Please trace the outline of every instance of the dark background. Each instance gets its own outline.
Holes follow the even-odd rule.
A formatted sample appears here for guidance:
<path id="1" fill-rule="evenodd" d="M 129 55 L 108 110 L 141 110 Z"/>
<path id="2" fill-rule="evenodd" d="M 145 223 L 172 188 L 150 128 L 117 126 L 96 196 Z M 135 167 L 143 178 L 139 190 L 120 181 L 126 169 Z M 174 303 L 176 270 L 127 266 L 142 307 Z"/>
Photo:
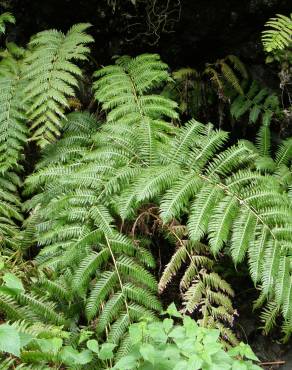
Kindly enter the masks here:
<path id="1" fill-rule="evenodd" d="M 0 0 L 0 12 L 10 11 L 15 15 L 17 22 L 16 27 L 11 27 L 10 39 L 25 44 L 31 35 L 39 31 L 50 28 L 55 28 L 65 32 L 72 24 L 80 22 L 90 22 L 93 26 L 90 31 L 96 40 L 92 54 L 97 64 L 103 64 L 108 62 L 113 55 L 129 54 L 134 55 L 144 52 L 158 52 L 170 66 L 177 67 L 189 65 L 198 66 L 207 62 L 212 62 L 231 53 L 240 56 L 245 63 L 252 64 L 263 63 L 264 59 L 260 39 L 260 34 L 267 19 L 277 13 L 288 15 L 292 10 L 292 0 L 157 0 L 35 0 Z"/>

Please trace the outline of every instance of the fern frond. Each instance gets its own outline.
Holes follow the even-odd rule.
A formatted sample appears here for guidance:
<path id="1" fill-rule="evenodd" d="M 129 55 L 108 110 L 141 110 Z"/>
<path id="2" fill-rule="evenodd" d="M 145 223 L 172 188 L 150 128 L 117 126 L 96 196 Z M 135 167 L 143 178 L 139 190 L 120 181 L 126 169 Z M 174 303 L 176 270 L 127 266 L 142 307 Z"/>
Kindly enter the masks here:
<path id="1" fill-rule="evenodd" d="M 13 15 L 9 12 L 5 12 L 0 15 L 0 34 L 4 34 L 6 29 L 6 25 L 7 23 L 11 23 L 13 24 L 15 23 L 15 19 Z"/>
<path id="2" fill-rule="evenodd" d="M 262 40 L 265 51 L 270 52 L 277 50 L 282 50 L 291 44 L 292 36 L 292 16 L 288 17 L 277 13 L 277 17 L 271 18 L 267 23 L 266 21 L 265 27 L 271 28 L 262 32 Z"/>
<path id="3" fill-rule="evenodd" d="M 77 85 L 77 77 L 81 76 L 81 69 L 75 65 L 73 61 L 85 60 L 89 49 L 87 45 L 94 40 L 84 32 L 91 26 L 88 24 L 80 24 L 72 27 L 66 34 L 53 30 L 40 32 L 29 43 L 30 53 L 26 60 L 26 66 L 25 76 L 28 82 L 25 88 L 26 96 L 26 101 L 32 102 L 28 111 L 29 117 L 33 123 L 31 127 L 33 131 L 32 139 L 37 141 L 40 146 L 43 147 L 60 135 L 60 131 L 62 128 L 62 122 L 65 117 L 63 112 L 68 106 L 68 98 L 75 95 L 74 89 Z"/>

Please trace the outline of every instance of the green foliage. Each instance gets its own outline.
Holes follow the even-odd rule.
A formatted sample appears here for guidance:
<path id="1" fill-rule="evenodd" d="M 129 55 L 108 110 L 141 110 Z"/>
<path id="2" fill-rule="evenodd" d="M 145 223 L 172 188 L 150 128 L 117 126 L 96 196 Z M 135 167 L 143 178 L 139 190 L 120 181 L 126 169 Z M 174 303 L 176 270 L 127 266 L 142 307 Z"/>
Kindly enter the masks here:
<path id="1" fill-rule="evenodd" d="M 15 357 L 22 361 L 22 368 L 29 369 L 35 366 L 39 369 L 49 365 L 56 369 L 61 366 L 66 368 L 77 367 L 81 369 L 115 369 L 124 370 L 149 368 L 150 369 L 180 369 L 191 365 L 193 369 L 208 369 L 212 367 L 230 369 L 243 365 L 248 369 L 260 369 L 253 363 L 258 360 L 248 345 L 241 343 L 226 353 L 222 347 L 222 343 L 218 341 L 219 331 L 200 327 L 190 317 L 181 315 L 172 304 L 167 310 L 168 314 L 174 318 L 179 318 L 183 320 L 182 324 L 175 324 L 173 318 L 166 318 L 162 321 L 153 321 L 150 317 L 139 323 L 129 325 L 129 344 L 130 350 L 128 354 L 122 357 L 114 364 L 114 350 L 116 345 L 112 343 L 104 343 L 100 345 L 96 339 L 82 339 L 84 332 L 80 332 L 78 340 L 74 345 L 69 333 L 57 328 L 42 327 L 35 325 L 28 325 L 21 322 L 0 325 L 0 353 L 6 352 L 9 357 L 0 364 L 3 370 L 9 369 L 15 361 Z"/>
<path id="2" fill-rule="evenodd" d="M 13 15 L 11 13 L 7 12 L 0 14 L 0 35 L 5 33 L 6 29 L 6 25 L 7 23 L 11 23 L 13 24 L 15 23 L 15 19 Z"/>
<path id="3" fill-rule="evenodd" d="M 11 369 L 11 367 L 16 362 L 22 361 L 21 369 L 27 369 L 36 368 L 34 369 L 52 368 L 57 369 L 61 366 L 66 368 L 93 369 L 103 369 L 108 368 L 107 364 L 107 360 L 113 357 L 113 350 L 115 345 L 108 343 L 100 346 L 96 340 L 92 339 L 86 341 L 86 345 L 82 339 L 83 332 L 81 331 L 79 335 L 79 340 L 77 344 L 72 342 L 72 335 L 58 328 L 50 327 L 43 327 L 35 325 L 28 325 L 21 321 L 10 324 L 4 324 L 0 325 L 0 354 L 4 352 L 9 356 L 6 360 L 1 363 L 1 369 L 5 370 Z M 15 361 L 15 357 L 19 358 Z"/>
<path id="4" fill-rule="evenodd" d="M 163 91 L 163 95 L 167 96 L 178 102 L 179 106 L 180 112 L 189 116 L 196 117 L 203 112 L 206 116 L 206 111 L 213 105 L 217 103 L 220 115 L 220 102 L 227 103 L 231 97 L 235 94 L 243 95 L 242 81 L 248 80 L 248 73 L 244 65 L 239 58 L 233 55 L 228 55 L 227 57 L 217 60 L 214 64 L 207 63 L 203 71 L 199 71 L 192 68 L 182 68 L 172 73 L 172 80 L 166 86 Z"/>
<path id="5" fill-rule="evenodd" d="M 95 115 L 88 112 L 69 113 L 82 71 L 76 63 L 86 61 L 92 39 L 86 32 L 90 24 L 76 24 L 65 34 L 55 30 L 43 31 L 32 37 L 27 50 L 9 42 L 0 55 L 0 246 L 0 312 L 6 322 L 0 326 L 0 350 L 3 354 L 2 368 L 36 369 L 55 368 L 106 369 L 165 368 L 258 368 L 250 360 L 257 360 L 248 346 L 241 344 L 226 353 L 222 350 L 238 343 L 232 329 L 236 312 L 231 304 L 234 293 L 229 284 L 217 273 L 216 262 L 224 254 L 237 265 L 247 260 L 251 278 L 261 293 L 255 307 L 264 306 L 262 317 L 266 333 L 276 324 L 279 314 L 284 318 L 283 331 L 287 340 L 292 332 L 291 265 L 290 249 L 292 244 L 291 177 L 292 144 L 290 138 L 282 141 L 276 151 L 271 140 L 270 124 L 272 117 L 281 115 L 278 98 L 255 82 L 250 85 L 246 69 L 237 57 L 230 55 L 211 64 L 201 73 L 188 68 L 169 74 L 167 65 L 155 54 L 144 54 L 134 58 L 127 56 L 117 58 L 114 65 L 101 68 L 94 74 L 94 95 L 101 108 L 105 122 L 98 122 Z M 230 146 L 227 132 L 193 119 L 186 123 L 181 122 L 177 110 L 190 114 L 206 105 L 206 85 L 222 106 L 232 101 L 231 112 L 236 121 L 248 113 L 250 123 L 262 122 L 255 144 L 242 139 Z M 157 320 L 163 308 L 158 294 L 164 292 L 175 277 L 179 280 L 179 292 L 182 304 L 181 313 L 171 306 L 167 312 L 179 319 L 182 313 L 193 315 L 199 324 L 184 316 L 182 325 L 175 325 L 173 319 Z M 156 268 L 154 239 L 158 234 L 174 252 L 166 266 Z M 36 141 L 41 150 L 34 172 L 27 176 L 24 149 L 30 141 Z M 158 93 L 166 85 L 175 92 Z M 224 108 L 218 107 L 221 128 Z M 188 109 L 188 98 L 195 106 L 194 111 Z"/>
<path id="6" fill-rule="evenodd" d="M 23 221 L 23 216 L 21 210 L 21 205 L 17 189 L 20 184 L 20 179 L 15 173 L 11 172 L 7 172 L 0 176 L 0 197 L 1 201 L 0 208 L 0 243 L 1 247 L 7 247 L 16 250 L 20 247 L 21 236 L 19 230 L 19 222 Z"/>
<path id="7" fill-rule="evenodd" d="M 227 133 L 215 130 L 211 125 L 203 125 L 193 120 L 180 129 L 176 129 L 176 134 L 163 143 L 151 139 L 151 161 L 140 163 L 135 159 L 139 152 L 143 155 L 149 147 L 149 136 L 144 150 L 144 140 L 141 132 L 134 129 L 136 123 L 132 123 L 131 135 L 127 136 L 128 146 L 135 148 L 136 143 L 141 143 L 132 156 L 132 166 L 140 169 L 129 180 L 123 179 L 128 184 L 125 189 L 119 188 L 121 194 L 117 197 L 115 207 L 122 219 L 133 219 L 142 205 L 151 202 L 159 206 L 163 222 L 167 223 L 187 217 L 187 225 L 191 242 L 196 243 L 204 237 L 208 238 L 211 251 L 216 255 L 226 246 L 235 264 L 242 262 L 247 254 L 251 276 L 256 284 L 260 283 L 264 292 L 270 296 L 275 295 L 277 281 L 281 278 L 278 268 L 280 261 L 287 257 L 287 249 L 280 247 L 291 243 L 291 234 L 282 232 L 291 228 L 291 211 L 288 196 L 284 194 L 279 181 L 273 176 L 262 174 L 253 167 L 258 157 L 248 142 L 241 142 L 227 149 L 220 151 L 227 139 Z M 105 94 L 102 99 L 105 108 L 113 106 L 117 101 L 113 96 Z M 124 150 L 125 143 L 115 140 L 114 144 L 115 150 Z M 101 96 L 103 91 L 97 83 L 97 97 Z M 112 70 L 107 66 L 108 75 L 101 77 L 108 80 Z M 284 316 L 288 320 L 283 309 L 283 302 L 278 302 Z M 114 105 L 113 111 L 124 108 Z M 107 141 L 108 148 L 111 144 L 110 136 Z M 109 126 L 113 117 L 109 113 Z M 119 120 L 114 127 L 118 130 Z M 192 186 L 189 185 L 192 174 Z"/>
<path id="8" fill-rule="evenodd" d="M 159 291 L 163 292 L 172 280 L 187 262 L 187 266 L 180 281 L 180 290 L 182 294 L 184 308 L 184 312 L 191 313 L 195 313 L 199 324 L 204 327 L 213 328 L 218 328 L 222 338 L 228 347 L 229 342 L 234 345 L 238 344 L 236 336 L 231 331 L 236 313 L 232 306 L 231 298 L 235 295 L 229 284 L 213 271 L 214 267 L 214 261 L 211 256 L 207 246 L 199 242 L 194 243 L 186 239 L 187 233 L 186 227 L 181 227 L 178 233 L 177 227 L 170 225 L 162 227 L 167 238 L 176 245 L 176 250 L 163 272 L 159 284 Z"/>
<path id="9" fill-rule="evenodd" d="M 75 96 L 74 88 L 78 85 L 77 78 L 81 76 L 81 69 L 73 62 L 86 60 L 89 49 L 87 45 L 93 41 L 92 37 L 84 32 L 91 26 L 86 23 L 84 24 L 76 24 L 65 34 L 55 30 L 51 30 L 40 32 L 32 38 L 29 44 L 29 53 L 26 59 L 25 78 L 27 81 L 25 88 L 25 100 L 31 103 L 27 113 L 32 123 L 30 130 L 33 130 L 32 140 L 36 140 L 41 147 L 46 145 L 60 135 L 61 122 L 64 117 L 64 110 L 69 107 L 68 98 Z"/>
<path id="10" fill-rule="evenodd" d="M 253 124 L 257 122 L 260 117 L 262 122 L 263 127 L 269 125 L 271 121 L 272 117 L 280 113 L 279 100 L 276 94 L 271 94 L 268 89 L 262 87 L 254 80 L 248 88 L 245 94 L 238 95 L 233 101 L 230 108 L 231 115 L 237 120 L 241 117 L 248 112 L 249 116 L 248 121 Z"/>
<path id="11" fill-rule="evenodd" d="M 272 18 L 267 22 L 266 21 L 265 27 L 270 28 L 262 32 L 262 40 L 265 51 L 270 52 L 277 50 L 282 50 L 286 48 L 291 45 L 292 37 L 292 13 L 289 17 L 279 14 L 276 17 Z"/>
<path id="12" fill-rule="evenodd" d="M 8 170 L 15 170 L 19 164 L 23 147 L 26 143 L 28 131 L 26 123 L 27 119 L 26 111 L 27 107 L 24 101 L 23 60 L 23 56 L 21 50 L 10 45 L 6 52 L 2 52 L 2 59 L 0 63 L 0 87 L 1 91 L 0 100 L 0 172 L 3 173 Z"/>
<path id="13" fill-rule="evenodd" d="M 212 89 L 210 85 L 204 81 L 202 74 L 195 69 L 187 67 L 189 68 L 182 68 L 172 73 L 172 80 L 168 82 L 163 90 L 162 94 L 178 102 L 178 106 L 181 113 L 184 114 L 195 116 L 207 105 L 212 98 Z"/>
<path id="14" fill-rule="evenodd" d="M 98 316 L 97 334 L 103 337 L 106 333 L 110 342 L 118 344 L 123 338 L 129 323 L 138 320 L 140 316 L 146 314 L 154 316 L 154 311 L 160 311 L 161 305 L 155 295 L 157 284 L 153 276 L 146 269 L 155 265 L 153 258 L 148 250 L 138 245 L 139 241 L 133 240 L 118 232 L 114 224 L 114 219 L 108 207 L 110 198 L 105 192 L 107 182 L 113 180 L 112 175 L 118 168 L 119 163 L 123 158 L 123 152 L 111 151 L 106 147 L 108 138 L 105 137 L 104 147 L 100 141 L 103 129 L 97 139 L 91 135 L 99 127 L 94 118 L 84 113 L 73 113 L 67 117 L 67 125 L 62 139 L 56 145 L 46 147 L 43 160 L 38 164 L 39 170 L 26 181 L 28 191 L 43 190 L 27 202 L 27 206 L 35 208 L 37 219 L 36 226 L 38 243 L 44 246 L 38 257 L 40 266 L 56 270 L 61 275 L 70 273 L 71 279 L 70 290 L 79 300 L 83 300 L 82 309 L 89 322 Z M 111 155 L 117 155 L 117 164 L 110 157 Z M 96 141 L 101 145 L 95 150 Z M 79 157 L 79 165 L 74 164 Z"/>
<path id="15" fill-rule="evenodd" d="M 181 316 L 183 321 L 182 324 L 176 324 L 172 318 L 166 318 L 162 321 L 143 321 L 139 323 L 131 325 L 129 330 L 130 334 L 131 350 L 127 356 L 121 358 L 113 368 L 119 370 L 150 369 L 162 370 L 171 369 L 175 370 L 184 369 L 207 369 L 237 369 L 241 368 L 253 370 L 261 368 L 252 362 L 259 361 L 248 345 L 241 343 L 226 353 L 218 339 L 220 331 L 216 330 L 199 327 L 194 320 L 187 316 L 182 316 L 175 309 L 174 305 L 167 309 L 171 316 Z"/>
<path id="16" fill-rule="evenodd" d="M 239 59 L 239 58 L 233 55 L 229 55 L 222 59 L 217 60 L 214 64 L 207 64 L 204 73 L 210 77 L 212 82 L 216 88 L 220 97 L 226 95 L 226 89 L 228 92 L 228 88 L 232 87 L 238 94 L 243 95 L 243 91 L 241 85 L 241 79 L 247 79 L 248 75 L 247 71 L 243 63 Z"/>

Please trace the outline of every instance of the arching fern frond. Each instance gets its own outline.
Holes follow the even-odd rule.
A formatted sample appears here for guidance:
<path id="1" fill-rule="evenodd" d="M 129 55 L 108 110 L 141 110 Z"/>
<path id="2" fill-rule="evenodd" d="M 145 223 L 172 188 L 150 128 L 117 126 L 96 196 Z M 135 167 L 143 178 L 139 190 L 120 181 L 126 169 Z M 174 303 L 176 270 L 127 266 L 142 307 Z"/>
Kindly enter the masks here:
<path id="1" fill-rule="evenodd" d="M 0 14 L 0 35 L 5 33 L 6 29 L 6 24 L 10 23 L 14 24 L 15 23 L 15 19 L 13 15 L 9 12 L 5 12 L 5 13 Z"/>
<path id="2" fill-rule="evenodd" d="M 269 125 L 273 116 L 278 114 L 280 110 L 279 100 L 276 94 L 270 93 L 267 88 L 262 88 L 255 79 L 244 93 L 237 96 L 232 102 L 230 109 L 231 115 L 237 120 L 245 114 L 249 113 L 249 122 L 253 124 L 257 122 L 259 118 L 261 118 L 262 124 L 265 127 Z"/>
<path id="3" fill-rule="evenodd" d="M 28 82 L 25 89 L 26 95 L 26 101 L 31 103 L 28 111 L 29 117 L 32 122 L 31 129 L 33 132 L 32 139 L 37 141 L 40 146 L 42 147 L 55 140 L 60 134 L 62 127 L 61 121 L 64 119 L 64 110 L 69 107 L 68 98 L 75 95 L 74 89 L 78 84 L 76 79 L 82 75 L 81 69 L 74 62 L 85 60 L 89 49 L 87 45 L 93 41 L 92 37 L 84 32 L 89 28 L 90 24 L 76 24 L 65 34 L 54 30 L 44 31 L 39 33 L 33 37 L 29 44 L 30 52 L 26 60 L 26 66 L 25 76 Z"/>
<path id="4" fill-rule="evenodd" d="M 18 59 L 7 51 L 5 57 L 0 63 L 0 139 L 0 172 L 3 173 L 8 170 L 15 169 L 17 168 L 20 158 L 22 150 L 26 142 L 28 130 L 26 124 L 27 117 L 26 114 L 26 106 L 24 102 L 23 59 Z"/>
<path id="5" fill-rule="evenodd" d="M 290 17 L 279 14 L 277 16 L 270 19 L 266 22 L 265 27 L 270 28 L 262 32 L 262 40 L 265 51 L 270 52 L 277 50 L 282 50 L 291 44 L 292 38 L 292 14 Z"/>

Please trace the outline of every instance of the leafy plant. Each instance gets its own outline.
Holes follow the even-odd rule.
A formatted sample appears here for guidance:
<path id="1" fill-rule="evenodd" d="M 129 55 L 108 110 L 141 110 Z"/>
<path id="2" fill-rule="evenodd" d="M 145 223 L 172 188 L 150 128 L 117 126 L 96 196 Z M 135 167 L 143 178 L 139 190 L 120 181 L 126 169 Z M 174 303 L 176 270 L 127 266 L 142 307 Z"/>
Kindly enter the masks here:
<path id="1" fill-rule="evenodd" d="M 12 324 L 4 324 L 0 325 L 0 352 L 10 355 L 6 360 L 1 363 L 1 369 L 5 370 L 11 369 L 11 366 L 15 364 L 19 361 L 22 361 L 21 369 L 30 369 L 47 369 L 48 367 L 56 369 L 65 366 L 69 368 L 75 367 L 84 369 L 87 368 L 96 369 L 107 368 L 108 360 L 112 358 L 115 345 L 107 343 L 100 346 L 96 340 L 92 339 L 86 340 L 86 346 L 82 337 L 83 333 L 81 331 L 77 345 L 72 342 L 72 334 L 58 328 L 50 327 L 43 327 L 40 325 L 33 325 L 29 326 L 21 322 L 16 322 Z"/>
<path id="2" fill-rule="evenodd" d="M 84 32 L 90 27 L 90 24 L 85 23 L 75 25 L 68 31 L 66 35 L 56 30 L 50 30 L 41 32 L 34 36 L 29 44 L 29 53 L 26 59 L 25 78 L 27 81 L 25 88 L 25 100 L 31 103 L 27 112 L 32 123 L 31 128 L 33 131 L 32 139 L 37 141 L 41 147 L 45 146 L 48 142 L 54 141 L 56 137 L 60 135 L 61 125 L 61 121 L 65 118 L 64 114 L 64 110 L 69 107 L 68 98 L 75 96 L 74 88 L 78 85 L 77 78 L 81 76 L 81 69 L 73 62 L 86 60 L 89 49 L 87 45 L 93 41 L 92 37 Z"/>
<path id="3" fill-rule="evenodd" d="M 159 206 L 163 222 L 168 223 L 175 219 L 179 220 L 183 217 L 188 219 L 187 223 L 190 240 L 194 243 L 199 242 L 204 237 L 208 237 L 211 250 L 214 254 L 218 254 L 227 245 L 235 265 L 242 262 L 248 251 L 250 272 L 255 284 L 260 283 L 264 292 L 269 296 L 275 296 L 276 283 L 281 281 L 283 277 L 278 268 L 280 263 L 288 258 L 287 252 L 279 246 L 291 243 L 291 234 L 284 231 L 290 228 L 290 204 L 287 195 L 283 193 L 281 186 L 276 178 L 256 171 L 253 166 L 257 157 L 247 142 L 240 142 L 236 145 L 216 154 L 227 140 L 227 133 L 213 129 L 212 125 L 203 125 L 193 120 L 176 132 L 178 133 L 167 143 L 167 147 L 162 152 L 159 146 L 151 142 L 151 163 L 144 167 L 138 163 L 139 170 L 125 190 L 121 189 L 121 194 L 116 200 L 116 207 L 121 218 L 125 220 L 134 217 L 144 203 L 154 202 Z M 104 108 L 113 107 L 113 114 L 124 107 L 116 108 L 117 96 L 105 95 L 102 99 Z M 286 320 L 288 320 L 287 311 L 283 308 L 290 303 L 284 294 L 278 303 Z M 111 69 L 107 68 L 100 79 L 105 83 L 111 77 Z M 141 133 L 135 136 L 136 132 L 132 129 L 132 146 L 143 138 Z M 115 141 L 115 150 L 124 148 Z M 98 90 L 97 98 L 101 96 L 104 91 Z M 109 146 L 112 140 L 107 140 Z"/>
<path id="4" fill-rule="evenodd" d="M 248 345 L 241 343 L 226 353 L 223 349 L 222 345 L 219 341 L 219 331 L 217 330 L 199 327 L 194 320 L 187 316 L 183 316 L 176 310 L 174 305 L 171 305 L 167 311 L 173 318 L 166 318 L 162 321 L 143 321 L 139 323 L 131 325 L 129 329 L 132 349 L 128 355 L 120 359 L 113 368 L 118 370 L 147 369 L 171 369 L 175 370 L 188 369 L 194 370 L 199 369 L 205 370 L 210 369 L 237 369 L 241 368 L 255 370 L 261 368 L 252 362 L 258 360 Z M 182 324 L 174 324 L 178 317 L 183 320 Z"/>
<path id="5" fill-rule="evenodd" d="M 245 94 L 241 94 L 236 97 L 233 101 L 230 108 L 231 115 L 237 120 L 245 114 L 249 112 L 249 117 L 248 119 L 249 123 L 255 124 L 261 116 L 262 126 L 269 126 L 270 123 L 273 117 L 281 114 L 280 105 L 279 100 L 276 94 L 270 93 L 268 89 L 261 87 L 255 79 L 250 86 Z"/>
<path id="6" fill-rule="evenodd" d="M 257 360 L 248 346 L 239 344 L 232 330 L 236 312 L 232 305 L 233 289 L 216 271 L 222 255 L 237 265 L 247 260 L 250 276 L 260 294 L 255 306 L 264 306 L 261 316 L 267 333 L 281 314 L 284 319 L 283 331 L 287 340 L 292 331 L 291 268 L 292 223 L 291 204 L 291 138 L 284 140 L 276 150 L 271 138 L 270 123 L 273 115 L 282 115 L 276 95 L 254 83 L 248 86 L 246 69 L 239 59 L 231 55 L 207 65 L 203 74 L 188 68 L 169 75 L 167 65 L 155 54 L 144 54 L 134 58 L 127 56 L 117 58 L 115 64 L 101 68 L 94 75 L 94 95 L 102 110 L 97 114 L 68 111 L 83 108 L 75 96 L 82 70 L 76 63 L 86 61 L 92 39 L 86 32 L 88 23 L 75 25 L 65 34 L 55 30 L 43 31 L 32 37 L 27 50 L 8 42 L 0 55 L 0 247 L 0 310 L 5 322 L 0 325 L 0 348 L 3 360 L 1 368 L 38 369 L 55 368 L 118 369 L 186 367 L 213 369 L 242 367 L 256 369 L 252 361 Z M 191 119 L 185 124 L 178 112 L 193 114 L 183 102 L 196 100 L 195 110 L 203 109 L 207 85 L 222 106 L 218 108 L 220 128 L 224 115 L 225 104 L 232 101 L 231 112 L 237 120 L 249 112 L 249 122 L 256 123 L 261 116 L 262 125 L 254 143 L 242 139 L 230 146 L 229 133 Z M 181 314 L 171 305 L 167 312 L 178 319 L 184 314 L 191 314 L 199 323 L 184 315 L 182 325 L 176 325 L 173 319 L 158 320 L 163 308 L 159 296 L 175 279 L 179 286 L 176 297 L 182 303 Z M 25 149 L 33 141 L 37 142 L 36 150 L 41 156 L 31 174 L 27 176 Z M 169 249 L 162 260 L 156 245 L 162 239 Z M 163 88 L 173 86 L 173 76 L 176 80 L 174 96 L 179 106 Z M 225 353 L 223 347 L 236 347 Z M 105 117 L 105 122 L 98 121 L 97 117 Z"/>
<path id="7" fill-rule="evenodd" d="M 225 342 L 226 346 L 238 344 L 238 340 L 232 331 L 233 324 L 236 312 L 232 306 L 232 299 L 234 293 L 230 285 L 219 276 L 214 270 L 215 262 L 207 245 L 199 242 L 195 243 L 188 240 L 187 229 L 185 226 L 175 224 L 165 225 L 159 220 L 163 232 L 168 241 L 175 245 L 176 249 L 168 264 L 166 265 L 159 282 L 159 289 L 160 293 L 164 292 L 172 281 L 180 271 L 183 271 L 183 275 L 180 280 L 180 290 L 184 307 L 183 311 L 190 314 L 195 314 L 199 324 L 203 327 L 214 328 L 219 329 L 222 341 Z"/>
<path id="8" fill-rule="evenodd" d="M 226 91 L 232 87 L 238 94 L 243 95 L 243 91 L 241 85 L 241 79 L 247 79 L 248 75 L 247 71 L 244 65 L 239 58 L 233 55 L 229 55 L 224 58 L 218 60 L 213 64 L 207 64 L 204 73 L 210 76 L 212 82 L 217 89 L 219 95 L 222 99 L 226 95 Z"/>
<path id="9" fill-rule="evenodd" d="M 262 32 L 262 40 L 265 51 L 270 52 L 276 50 L 282 50 L 291 44 L 292 38 L 292 15 L 289 17 L 279 14 L 277 16 L 272 18 L 267 22 L 266 21 L 265 27 L 271 28 Z"/>
<path id="10" fill-rule="evenodd" d="M 59 149 L 51 151 L 52 159 L 47 166 L 40 166 L 40 170 L 27 181 L 31 189 L 42 184 L 48 189 L 30 200 L 30 206 L 37 206 L 38 221 L 37 226 L 38 231 L 37 238 L 44 247 L 39 255 L 38 260 L 43 267 L 49 267 L 55 269 L 60 273 L 71 272 L 72 280 L 70 290 L 79 297 L 85 299 L 84 306 L 80 309 L 90 321 L 99 316 L 99 323 L 96 331 L 102 336 L 106 333 L 112 343 L 118 343 L 123 337 L 129 323 L 138 319 L 142 314 L 154 315 L 150 310 L 159 311 L 161 306 L 155 295 L 157 285 L 154 278 L 144 267 L 154 267 L 155 263 L 150 253 L 138 241 L 134 241 L 118 232 L 114 226 L 114 219 L 106 208 L 107 202 L 106 194 L 102 196 L 103 184 L 110 180 L 109 175 L 113 175 L 116 165 L 107 158 L 106 148 L 93 152 L 91 131 L 96 125 L 94 119 L 85 114 L 74 113 L 68 119 L 68 132 L 59 143 Z M 78 151 L 73 151 L 76 144 L 75 140 L 80 140 L 80 126 L 84 124 L 83 138 L 88 147 L 87 157 L 83 159 L 83 164 L 76 167 L 69 155 L 73 153 L 73 161 L 78 155 Z M 66 168 L 72 170 L 69 178 L 63 178 Z M 56 166 L 53 161 L 60 162 L 60 158 L 65 160 L 65 164 Z M 96 162 L 96 155 L 101 157 L 101 162 Z M 51 147 L 49 146 L 45 150 L 49 155 Z M 86 148 L 78 147 L 80 154 Z M 112 322 L 112 330 L 107 329 Z M 37 204 L 42 204 L 41 210 Z M 44 157 L 44 164 L 48 158 Z M 100 180 L 96 180 L 99 173 Z"/>
<path id="11" fill-rule="evenodd" d="M 6 29 L 6 24 L 8 23 L 13 24 L 15 23 L 15 19 L 13 15 L 11 13 L 7 12 L 0 14 L 0 35 L 5 33 Z"/>
<path id="12" fill-rule="evenodd" d="M 24 102 L 23 60 L 23 50 L 13 45 L 8 44 L 8 47 L 6 51 L 2 52 L 2 59 L 0 63 L 0 86 L 1 90 L 0 101 L 0 169 L 1 173 L 12 169 L 15 170 L 19 165 L 23 148 L 26 143 L 28 132 L 26 121 L 27 121 L 27 106 Z"/>
<path id="13" fill-rule="evenodd" d="M 214 63 L 207 63 L 204 69 L 201 72 L 193 68 L 182 68 L 172 73 L 172 79 L 163 90 L 163 94 L 178 102 L 179 106 L 180 112 L 188 116 L 195 117 L 201 116 L 202 114 L 206 115 L 206 111 L 213 105 L 218 105 L 219 115 L 223 115 L 223 103 L 227 103 L 235 94 L 243 95 L 242 82 L 248 79 L 248 73 L 244 65 L 236 55 L 229 55 L 224 58 L 218 60 Z"/>

